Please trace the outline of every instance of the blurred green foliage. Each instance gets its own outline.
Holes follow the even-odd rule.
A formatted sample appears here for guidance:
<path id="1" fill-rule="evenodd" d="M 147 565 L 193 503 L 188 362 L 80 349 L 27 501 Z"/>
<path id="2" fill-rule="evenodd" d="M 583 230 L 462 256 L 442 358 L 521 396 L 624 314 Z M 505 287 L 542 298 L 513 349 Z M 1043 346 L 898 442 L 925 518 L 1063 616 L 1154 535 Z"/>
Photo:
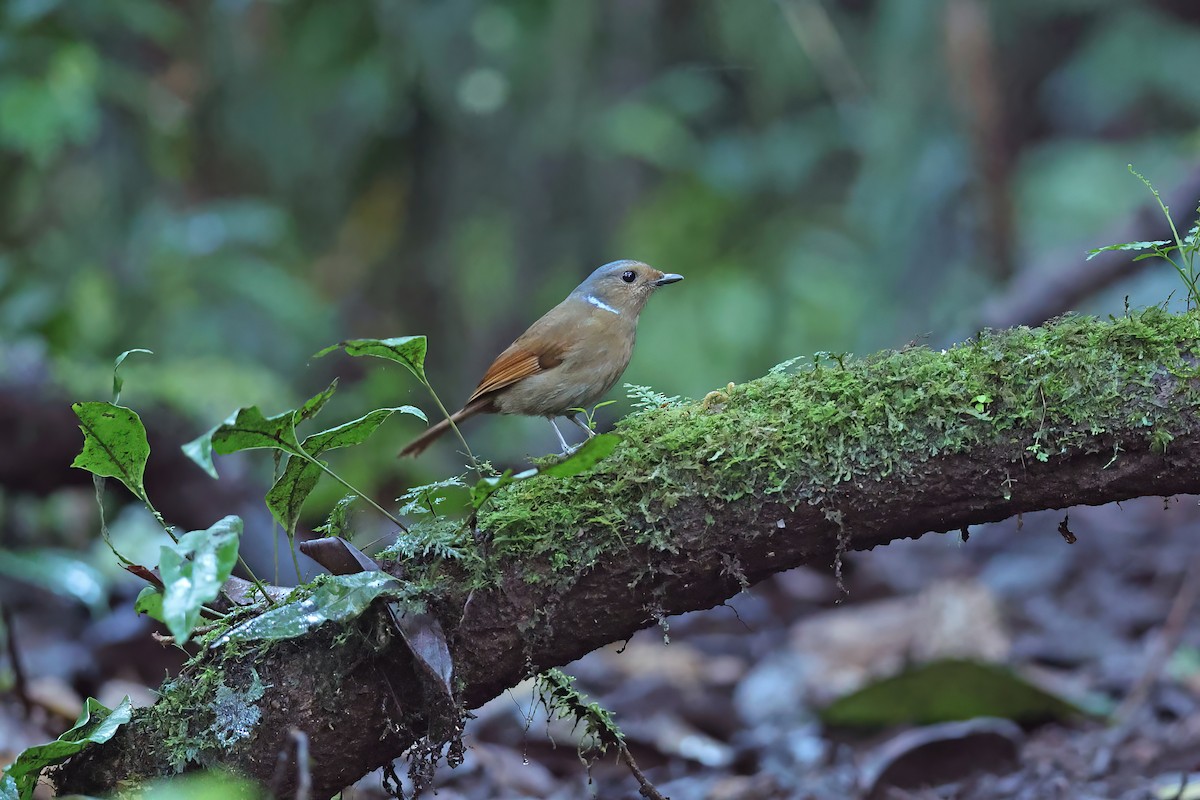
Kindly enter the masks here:
<path id="1" fill-rule="evenodd" d="M 105 396 L 112 356 L 128 347 L 150 347 L 157 355 L 126 365 L 126 403 L 165 403 L 192 416 L 198 433 L 241 405 L 280 410 L 344 376 L 330 413 L 350 420 L 371 407 L 427 402 L 418 385 L 399 370 L 334 358 L 311 362 L 314 351 L 346 337 L 430 336 L 429 376 L 449 404 L 458 405 L 495 353 L 599 264 L 620 257 L 640 258 L 689 279 L 647 308 L 628 381 L 690 396 L 755 376 L 785 358 L 818 350 L 864 352 L 970 324 L 975 307 L 1006 275 L 986 232 L 991 191 L 980 178 L 982 158 L 999 157 L 1014 221 L 1010 239 L 1018 264 L 1054 246 L 1106 244 L 1103 228 L 1146 199 L 1124 169 L 1130 161 L 1164 189 L 1200 152 L 1200 83 L 1190 79 L 1200 47 L 1200 9 L 1183 0 L 1131 4 L 1096 0 L 785 0 L 560 4 L 520 0 L 366 0 L 354 3 L 247 0 L 9 0 L 0 6 L 0 379 L 47 373 L 77 399 Z M 533 422 L 488 420 L 466 427 L 476 450 L 503 463 L 550 447 L 549 436 Z M 373 487 L 398 470 L 390 456 L 415 428 L 388 424 L 377 437 L 373 455 L 339 468 L 356 486 Z M 989 74 L 975 75 L 953 44 L 968 35 L 983 36 L 995 58 Z M 461 460 L 447 445 L 406 470 L 448 475 Z M 993 141 L 972 136 L 972 116 L 986 100 L 1001 109 Z M 962 8 L 983 10 L 982 30 L 956 27 Z"/>

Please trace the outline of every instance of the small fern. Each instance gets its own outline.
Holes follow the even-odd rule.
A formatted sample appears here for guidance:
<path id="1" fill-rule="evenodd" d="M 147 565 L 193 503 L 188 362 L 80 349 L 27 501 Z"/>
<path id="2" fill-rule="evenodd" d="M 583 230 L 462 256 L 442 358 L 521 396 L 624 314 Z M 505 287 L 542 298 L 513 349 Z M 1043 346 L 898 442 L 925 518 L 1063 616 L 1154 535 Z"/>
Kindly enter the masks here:
<path id="1" fill-rule="evenodd" d="M 663 408 L 677 407 L 683 405 L 685 401 L 681 396 L 668 396 L 654 390 L 650 386 L 627 384 L 623 385 L 627 391 L 627 395 L 633 402 L 634 408 L 640 409 Z"/>

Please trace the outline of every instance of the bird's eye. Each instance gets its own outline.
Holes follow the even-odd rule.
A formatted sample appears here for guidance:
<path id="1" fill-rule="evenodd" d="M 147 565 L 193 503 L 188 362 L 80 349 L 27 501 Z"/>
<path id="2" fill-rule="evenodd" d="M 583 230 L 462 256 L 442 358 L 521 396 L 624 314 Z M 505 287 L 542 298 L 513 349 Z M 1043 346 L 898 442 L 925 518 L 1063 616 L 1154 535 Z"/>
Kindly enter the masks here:
<path id="1" fill-rule="evenodd" d="M 624 272 L 621 277 L 622 280 L 627 283 L 633 283 L 636 279 L 637 276 L 635 272 L 631 270 Z"/>

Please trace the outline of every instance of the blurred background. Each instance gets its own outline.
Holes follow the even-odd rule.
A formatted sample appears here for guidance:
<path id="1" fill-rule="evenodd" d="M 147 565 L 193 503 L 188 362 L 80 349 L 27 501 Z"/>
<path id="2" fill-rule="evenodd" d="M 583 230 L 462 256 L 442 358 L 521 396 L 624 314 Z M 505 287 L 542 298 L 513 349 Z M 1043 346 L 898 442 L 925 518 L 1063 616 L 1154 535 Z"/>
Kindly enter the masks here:
<path id="1" fill-rule="evenodd" d="M 1178 285 L 1169 269 L 1119 255 L 1084 263 L 1085 250 L 1119 241 L 1165 238 L 1162 218 L 1127 163 L 1154 181 L 1181 222 L 1192 220 L 1200 192 L 1200 6 L 1192 0 L 700 0 L 613 0 L 603 3 L 482 0 L 336 2 L 239 0 L 5 0 L 0 6 L 0 562 L 6 606 L 32 579 L 89 609 L 66 639 L 50 630 L 27 634 L 25 646 L 88 661 L 63 682 L 90 692 L 105 673 L 81 632 L 118 642 L 131 621 L 94 633 L 125 586 L 102 546 L 89 475 L 67 467 L 81 443 L 69 402 L 109 397 L 112 358 L 130 347 L 155 351 L 126 362 L 123 402 L 142 412 L 152 438 L 147 488 L 171 522 L 194 529 L 236 512 L 266 541 L 269 522 L 260 502 L 272 468 L 269 456 L 221 459 L 218 483 L 179 456 L 178 447 L 241 406 L 289 409 L 339 376 L 340 391 L 322 417 L 332 424 L 382 405 L 415 404 L 435 413 L 424 390 L 386 362 L 311 354 L 345 337 L 429 336 L 428 373 L 447 405 L 458 407 L 498 351 L 602 262 L 631 257 L 688 277 L 648 307 L 626 381 L 690 398 L 814 351 L 866 353 L 916 342 L 941 347 L 986 327 L 1036 323 L 1071 310 L 1103 314 L 1165 301 Z M 393 453 L 421 428 L 411 417 L 392 419 L 367 445 L 333 461 L 341 473 L 379 499 L 462 469 L 449 439 L 418 461 L 396 462 Z M 538 420 L 488 417 L 465 426 L 475 451 L 505 466 L 556 447 L 549 426 Z M 110 486 L 107 514 L 117 542 L 153 562 L 161 535 L 146 515 Z M 302 527 L 318 525 L 341 491 L 322 486 Z M 157 681 L 160 651 L 145 666 L 118 665 L 130 680 Z M 604 426 L 631 407 L 618 387 L 598 416 Z M 63 562 L 87 574 L 62 585 Z"/>

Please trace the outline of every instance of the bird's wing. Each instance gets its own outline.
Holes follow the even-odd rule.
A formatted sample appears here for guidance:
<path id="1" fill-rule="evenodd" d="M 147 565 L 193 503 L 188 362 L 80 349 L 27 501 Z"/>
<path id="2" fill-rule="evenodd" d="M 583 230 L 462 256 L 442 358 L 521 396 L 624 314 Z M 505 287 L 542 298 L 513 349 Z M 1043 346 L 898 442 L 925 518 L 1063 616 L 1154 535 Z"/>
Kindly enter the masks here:
<path id="1" fill-rule="evenodd" d="M 468 405 L 474 400 L 557 366 L 562 363 L 565 347 L 556 345 L 547 347 L 543 346 L 536 352 L 518 340 L 496 358 L 468 400 Z"/>

